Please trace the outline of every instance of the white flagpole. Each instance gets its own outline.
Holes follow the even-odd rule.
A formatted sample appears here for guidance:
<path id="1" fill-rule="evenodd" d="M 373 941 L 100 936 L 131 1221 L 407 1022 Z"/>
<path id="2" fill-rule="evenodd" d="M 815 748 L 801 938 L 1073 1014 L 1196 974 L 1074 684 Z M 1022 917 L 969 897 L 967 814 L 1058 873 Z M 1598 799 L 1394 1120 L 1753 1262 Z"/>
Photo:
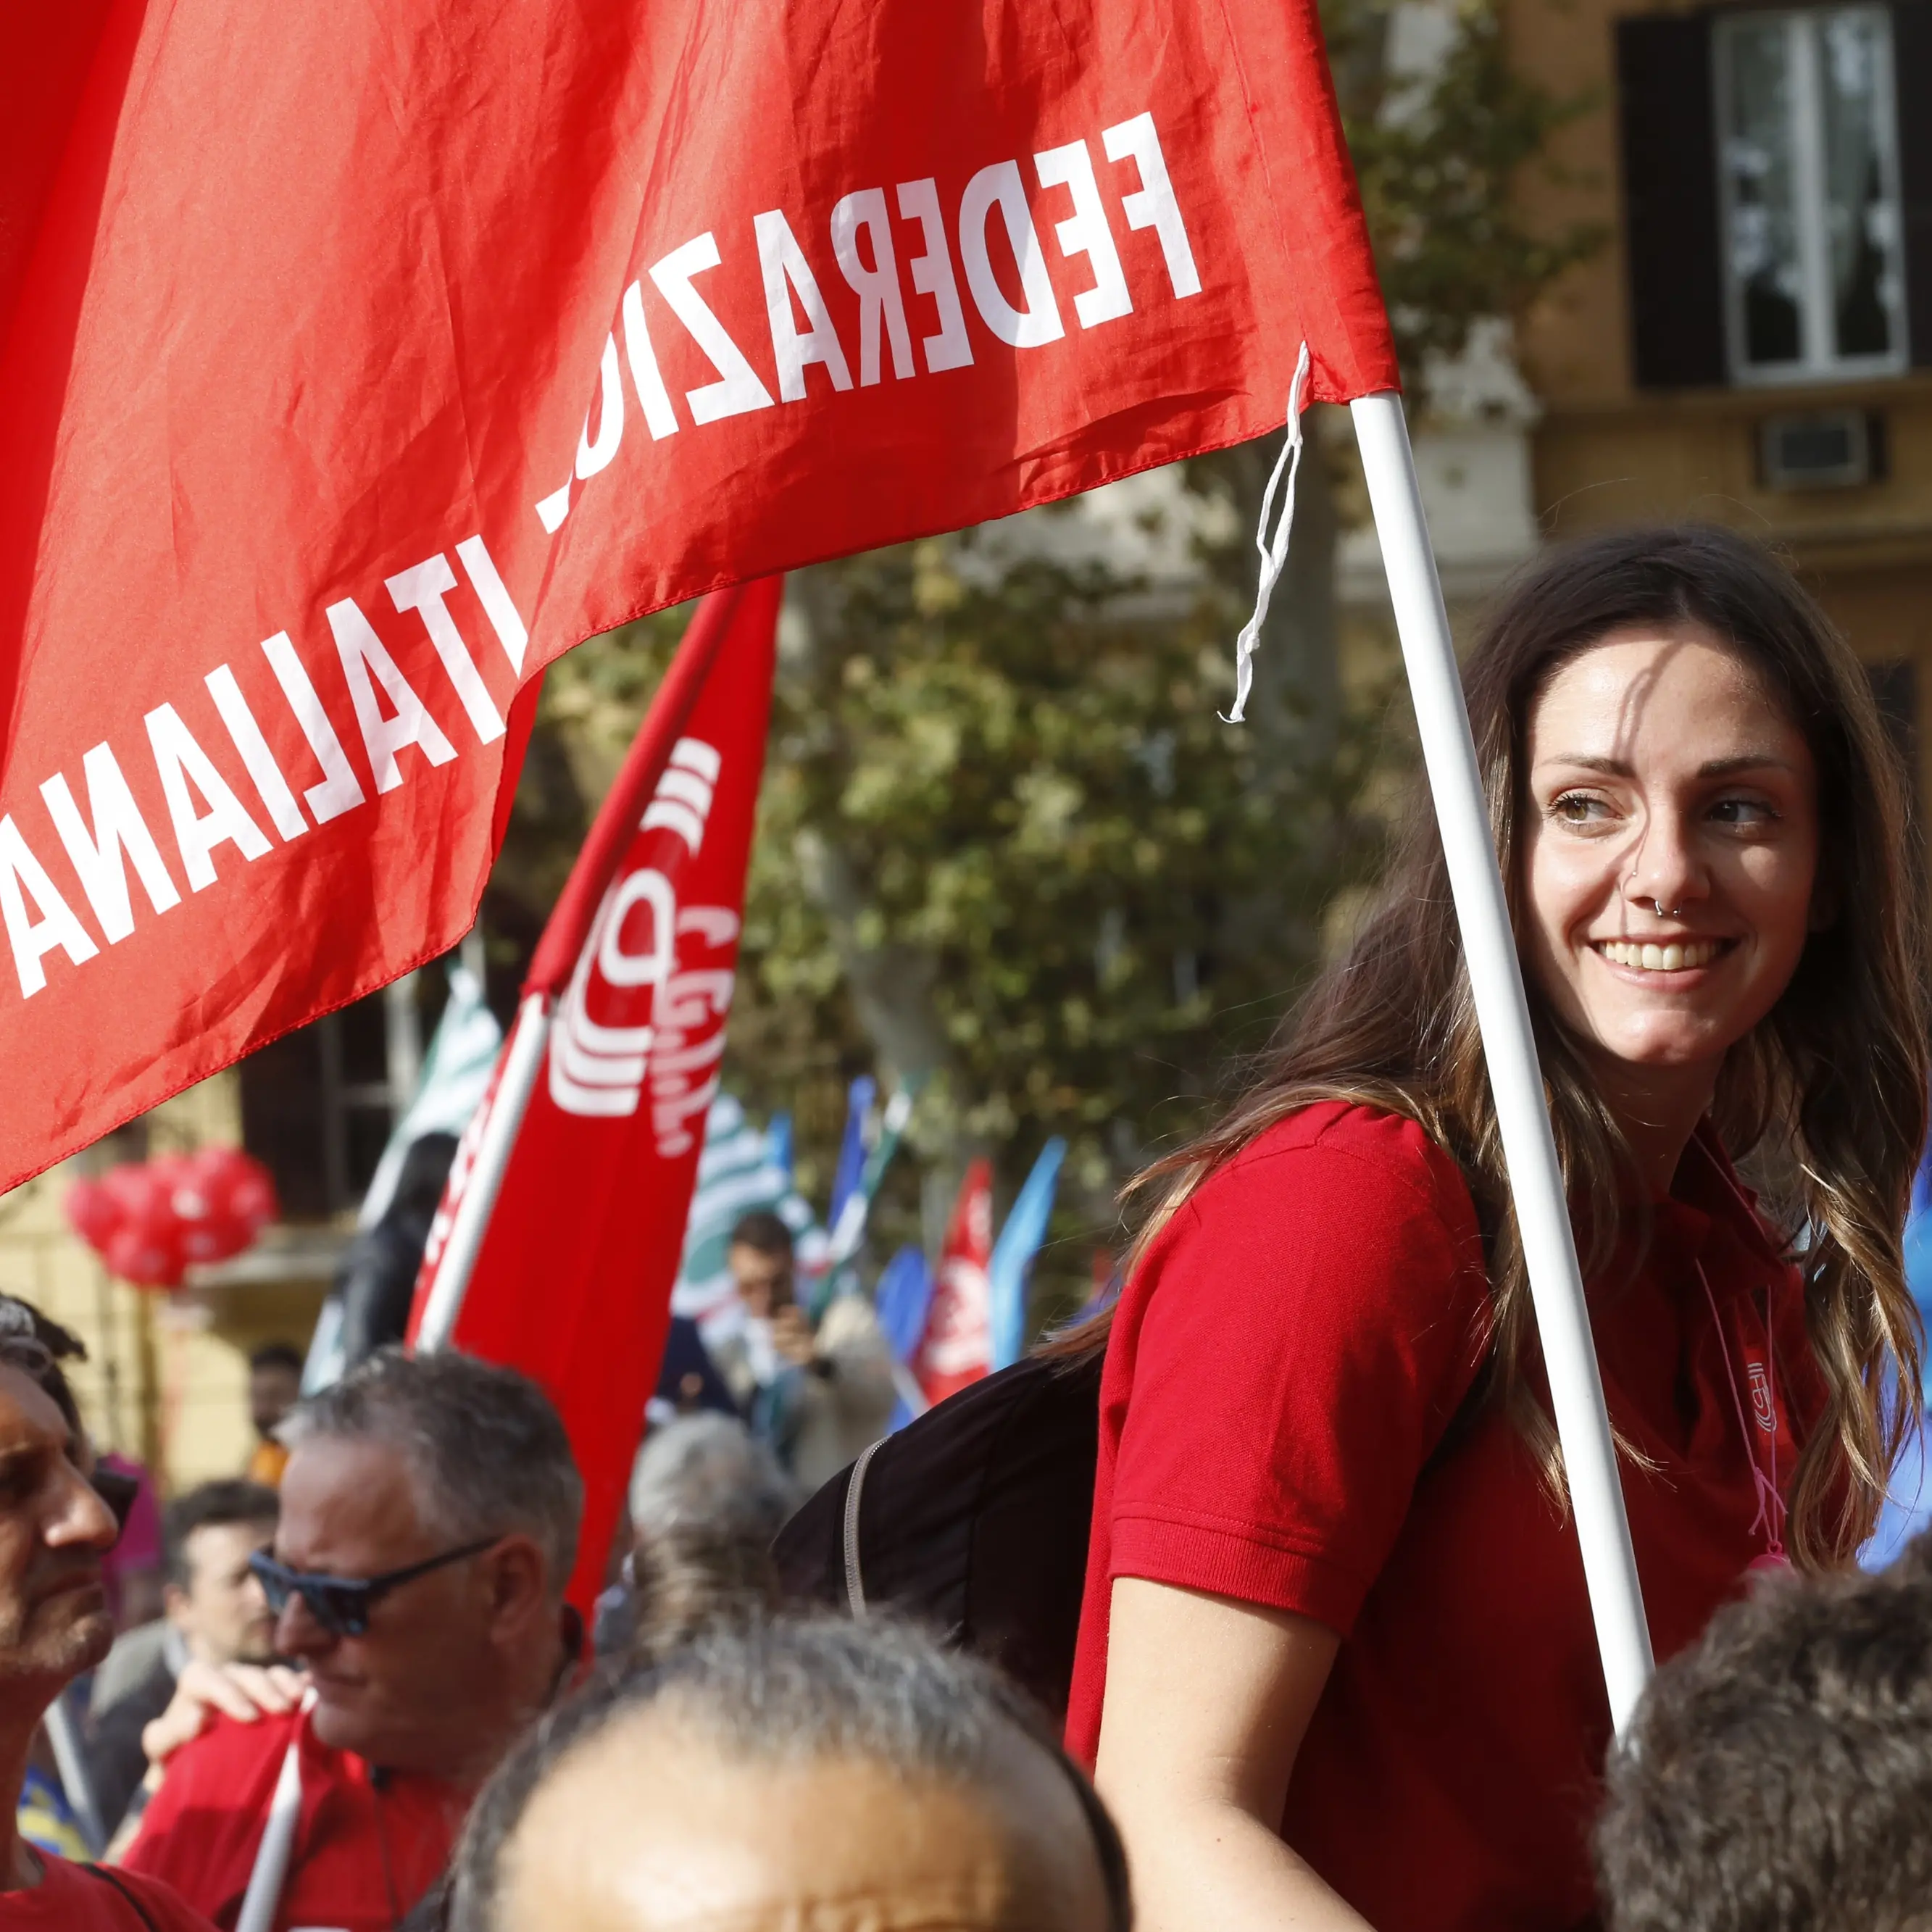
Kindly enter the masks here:
<path id="1" fill-rule="evenodd" d="M 272 1932 L 293 1852 L 303 1797 L 300 1757 L 301 1737 L 308 1712 L 313 1708 L 316 1694 L 311 1688 L 303 1696 L 296 1733 L 286 1748 L 272 1797 L 270 1808 L 236 1922 L 236 1932 Z"/>
<path id="2" fill-rule="evenodd" d="M 551 1008 L 548 994 L 535 992 L 524 995 L 505 1051 L 504 1066 L 477 1147 L 476 1157 L 455 1210 L 420 1324 L 416 1345 L 418 1352 L 432 1352 L 446 1345 L 454 1329 L 544 1053 L 550 1029 Z"/>
<path id="3" fill-rule="evenodd" d="M 1636 1564 L 1582 1285 L 1549 1120 L 1514 936 L 1400 398 L 1389 392 L 1358 399 L 1351 406 L 1470 974 L 1578 1533 L 1613 1723 L 1621 1734 L 1654 1666 Z"/>

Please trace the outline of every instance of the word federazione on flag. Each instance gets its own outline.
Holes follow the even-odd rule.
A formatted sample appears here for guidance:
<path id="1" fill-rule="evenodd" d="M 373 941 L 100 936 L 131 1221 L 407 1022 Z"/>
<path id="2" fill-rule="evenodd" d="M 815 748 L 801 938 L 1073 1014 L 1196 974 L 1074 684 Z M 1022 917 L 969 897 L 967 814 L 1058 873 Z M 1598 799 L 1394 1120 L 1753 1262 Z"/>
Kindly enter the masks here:
<path id="1" fill-rule="evenodd" d="M 478 14 L 459 0 L 411 0 L 406 32 L 387 16 L 94 0 L 0 20 L 0 68 L 36 75 L 0 167 L 0 1037 L 13 1102 L 0 1124 L 0 1190 L 231 1062 L 454 945 L 472 923 L 508 817 L 542 670 L 580 640 L 654 610 L 824 559 L 984 521 L 1279 426 L 1306 345 L 1312 398 L 1334 402 L 1394 387 L 1398 376 L 1311 0 L 1169 0 L 868 10 L 827 1 L 604 0 Z"/>
<path id="2" fill-rule="evenodd" d="M 574 485 L 607 470 L 621 448 L 627 418 L 618 338 L 644 426 L 653 441 L 737 416 L 808 398 L 808 371 L 816 366 L 833 392 L 862 388 L 880 384 L 888 363 L 895 381 L 972 367 L 976 353 L 960 286 L 962 274 L 976 317 L 995 341 L 1016 350 L 1044 347 L 1068 334 L 1021 162 L 1010 158 L 977 169 L 961 191 L 950 232 L 938 181 L 933 176 L 843 194 L 824 219 L 824 245 L 857 312 L 842 336 L 824 291 L 836 286 L 817 269 L 784 208 L 758 212 L 752 223 L 776 392 L 698 286 L 699 278 L 726 266 L 716 233 L 709 229 L 664 253 L 622 291 L 620 322 L 602 345 L 596 400 L 578 441 L 572 477 L 534 506 L 546 532 L 556 532 L 568 514 Z M 1071 297 L 1077 326 L 1088 330 L 1134 313 L 1135 302 L 1089 142 L 1078 139 L 1035 152 L 1030 163 L 1039 190 L 1064 192 L 1066 213 L 1044 217 L 1062 261 L 1084 266 L 1090 281 Z M 1100 130 L 1105 163 L 1128 176 L 1114 192 L 1126 230 L 1152 231 L 1165 274 L 1165 289 L 1141 288 L 1142 301 L 1198 296 L 1203 284 L 1153 114 L 1146 111 Z M 646 283 L 662 332 L 666 316 L 680 328 L 680 361 L 700 358 L 709 379 L 682 391 L 682 417 L 668 385 L 647 314 Z"/>
<path id="3" fill-rule="evenodd" d="M 47 824 L 24 827 L 14 812 L 0 816 L 0 911 L 22 999 L 45 989 L 50 953 L 79 968 L 184 901 L 217 884 L 221 867 L 250 863 L 404 783 L 417 754 L 431 767 L 454 759 L 464 726 L 438 722 L 452 702 L 479 746 L 504 736 L 504 709 L 450 604 L 464 598 L 500 647 L 512 695 L 523 674 L 530 633 L 480 533 L 397 572 L 382 587 L 396 617 L 421 620 L 406 644 L 382 638 L 355 596 L 334 598 L 322 614 L 334 646 L 319 692 L 316 671 L 284 628 L 260 641 L 261 668 L 220 662 L 204 674 L 200 733 L 173 700 L 150 710 L 142 720 L 175 860 L 171 866 L 109 740 L 81 753 L 79 795 L 64 770 L 38 784 Z M 826 248 L 856 311 L 849 355 L 820 277 L 784 210 L 760 211 L 752 220 L 770 349 L 717 313 L 698 282 L 724 260 L 710 230 L 667 251 L 622 291 L 619 325 L 607 337 L 571 480 L 534 506 L 546 532 L 562 526 L 575 485 L 608 470 L 621 448 L 628 413 L 619 350 L 644 425 L 652 440 L 806 398 L 814 366 L 833 393 L 973 366 L 976 351 L 966 302 L 989 338 L 1012 349 L 1043 347 L 1068 334 L 1040 232 L 1046 226 L 1063 262 L 1083 264 L 1091 281 L 1070 303 L 1078 327 L 1090 329 L 1133 313 L 1135 302 L 1090 143 L 1080 138 L 1030 158 L 1038 188 L 1064 192 L 1066 212 L 1034 208 L 1018 160 L 982 166 L 965 182 L 950 226 L 934 177 L 847 192 L 823 222 Z M 1125 230 L 1151 233 L 1163 280 L 1138 290 L 1142 302 L 1198 296 L 1202 278 L 1154 116 L 1147 111 L 1100 130 L 1097 142 Z M 697 358 L 709 379 L 682 391 L 682 418 L 663 371 Z M 683 332 L 679 352 L 660 356 L 643 292 L 649 283 L 662 336 L 667 315 Z M 71 878 L 64 888 L 49 866 L 56 850 Z M 424 701 L 424 672 L 436 680 L 437 704 Z"/>

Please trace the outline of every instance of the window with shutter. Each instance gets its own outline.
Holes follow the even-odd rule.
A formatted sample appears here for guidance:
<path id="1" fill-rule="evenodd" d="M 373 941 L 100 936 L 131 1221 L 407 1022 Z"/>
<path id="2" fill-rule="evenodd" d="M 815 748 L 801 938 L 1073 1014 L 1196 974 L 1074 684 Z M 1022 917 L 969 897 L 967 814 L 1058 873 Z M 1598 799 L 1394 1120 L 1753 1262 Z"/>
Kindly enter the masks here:
<path id="1" fill-rule="evenodd" d="M 1897 114 L 1899 184 L 1905 274 L 1905 296 L 1910 360 L 1915 365 L 1932 368 L 1932 114 L 1926 111 L 1932 100 L 1932 0 L 1900 0 L 1891 10 Z"/>
<path id="2" fill-rule="evenodd" d="M 1720 267 L 1718 160 L 1714 136 L 1710 23 L 1701 15 L 1652 15 L 1622 20 L 1616 26 L 1618 100 L 1634 375 L 1641 388 L 1676 388 L 1720 385 L 1726 379 L 1724 296 Z"/>
<path id="3" fill-rule="evenodd" d="M 1729 369 L 1740 383 L 1803 382 L 1890 374 L 1906 365 L 1907 351 L 1892 19 L 1889 8 L 1869 5 L 1730 14 L 1716 21 L 1712 40 Z"/>

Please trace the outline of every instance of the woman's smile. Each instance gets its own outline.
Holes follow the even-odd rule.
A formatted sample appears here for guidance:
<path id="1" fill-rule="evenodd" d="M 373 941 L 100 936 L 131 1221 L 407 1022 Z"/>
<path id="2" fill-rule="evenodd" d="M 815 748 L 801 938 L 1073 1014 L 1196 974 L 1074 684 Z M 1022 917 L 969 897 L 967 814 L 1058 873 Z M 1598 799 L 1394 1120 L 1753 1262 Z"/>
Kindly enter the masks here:
<path id="1" fill-rule="evenodd" d="M 1606 940 L 1591 942 L 1595 952 L 1609 964 L 1642 981 L 1652 980 L 1672 990 L 1688 990 L 1702 982 L 1695 976 L 1736 946 L 1735 940 L 1658 938 L 1640 940 Z"/>

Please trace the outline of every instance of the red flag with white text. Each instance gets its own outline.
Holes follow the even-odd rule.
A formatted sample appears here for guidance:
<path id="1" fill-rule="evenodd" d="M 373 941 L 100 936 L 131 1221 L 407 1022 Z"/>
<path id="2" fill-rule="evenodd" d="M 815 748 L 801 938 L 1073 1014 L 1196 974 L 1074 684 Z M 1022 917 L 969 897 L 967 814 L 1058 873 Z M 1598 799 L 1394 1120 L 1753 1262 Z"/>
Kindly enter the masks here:
<path id="1" fill-rule="evenodd" d="M 586 1605 L 602 1586 L 605 1556 L 656 1376 L 710 1102 L 716 1096 L 733 991 L 746 878 L 768 726 L 780 580 L 772 578 L 736 593 L 728 628 L 666 760 L 628 766 L 604 804 L 579 866 L 593 866 L 608 830 L 629 832 L 554 1005 L 546 1048 L 449 1340 L 465 1352 L 520 1369 L 544 1384 L 563 1415 L 586 1485 L 586 1508 L 574 1600 Z M 452 1218 L 464 1193 L 493 1094 L 466 1132 L 418 1282 L 416 1321 L 435 1282 Z M 552 922 L 568 921 L 578 881 L 573 879 Z"/>
<path id="2" fill-rule="evenodd" d="M 582 638 L 646 610 L 805 562 L 998 516 L 1280 425 L 1303 344 L 1318 400 L 1394 388 L 1396 373 L 1310 0 L 981 0 L 970 6 L 855 6 L 841 0 L 399 0 L 352 8 L 74 0 L 0 17 L 0 1054 L 8 1070 L 0 1190 L 242 1054 L 452 946 L 470 923 L 507 814 L 538 672 Z"/>
<path id="3" fill-rule="evenodd" d="M 952 1212 L 928 1308 L 926 1327 L 910 1365 L 929 1403 L 935 1403 L 991 1372 L 992 1348 L 989 1267 L 992 1245 L 992 1170 L 988 1160 L 978 1157 L 968 1167 Z"/>

